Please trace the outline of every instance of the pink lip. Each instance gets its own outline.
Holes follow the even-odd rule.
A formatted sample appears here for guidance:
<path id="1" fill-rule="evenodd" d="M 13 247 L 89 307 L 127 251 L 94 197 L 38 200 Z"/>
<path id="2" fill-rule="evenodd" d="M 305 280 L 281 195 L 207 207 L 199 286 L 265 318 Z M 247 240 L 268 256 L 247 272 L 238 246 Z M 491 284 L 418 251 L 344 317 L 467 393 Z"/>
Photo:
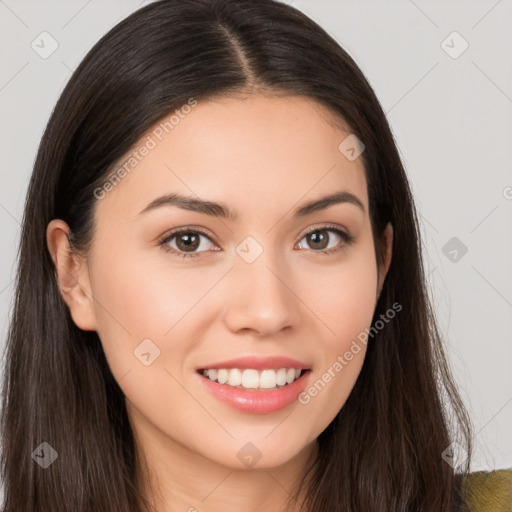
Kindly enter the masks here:
<path id="1" fill-rule="evenodd" d="M 256 370 L 270 369 L 291 368 L 305 370 L 311 367 L 294 359 L 282 356 L 271 356 L 267 357 L 255 356 L 248 356 L 214 363 L 203 366 L 198 369 L 230 369 L 234 368 L 243 369 L 258 369 Z"/>
<path id="2" fill-rule="evenodd" d="M 288 406 L 294 402 L 299 394 L 305 389 L 311 371 L 305 371 L 298 379 L 291 383 L 280 388 L 268 390 L 248 390 L 238 388 L 212 381 L 198 372 L 198 376 L 203 384 L 216 398 L 232 407 L 244 412 L 256 414 L 266 414 L 278 411 Z M 301 368 L 291 364 L 289 367 Z M 288 365 L 280 366 L 281 367 L 288 367 Z"/>

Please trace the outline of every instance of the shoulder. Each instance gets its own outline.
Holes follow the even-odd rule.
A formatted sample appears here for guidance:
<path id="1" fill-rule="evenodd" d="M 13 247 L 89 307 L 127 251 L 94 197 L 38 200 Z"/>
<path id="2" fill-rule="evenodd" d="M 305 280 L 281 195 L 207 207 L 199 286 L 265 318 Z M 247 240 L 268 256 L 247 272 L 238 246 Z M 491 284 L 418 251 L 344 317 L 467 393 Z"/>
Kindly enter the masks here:
<path id="1" fill-rule="evenodd" d="M 512 468 L 489 471 L 478 471 L 470 473 L 464 477 L 464 482 L 465 495 L 471 512 L 512 512 Z"/>

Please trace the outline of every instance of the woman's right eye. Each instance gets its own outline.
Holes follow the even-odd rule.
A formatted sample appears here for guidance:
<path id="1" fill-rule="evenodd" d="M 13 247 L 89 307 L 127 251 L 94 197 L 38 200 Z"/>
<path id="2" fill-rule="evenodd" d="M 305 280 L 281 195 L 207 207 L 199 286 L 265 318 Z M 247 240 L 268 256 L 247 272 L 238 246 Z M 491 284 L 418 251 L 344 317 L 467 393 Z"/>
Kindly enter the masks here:
<path id="1" fill-rule="evenodd" d="M 204 243 L 202 242 L 201 237 L 207 240 L 211 243 L 213 243 L 208 235 L 196 229 L 180 229 L 166 235 L 159 243 L 163 250 L 173 253 L 180 257 L 195 257 L 199 256 L 201 252 L 205 252 L 209 249 L 205 251 L 193 252 L 208 245 L 208 242 Z"/>

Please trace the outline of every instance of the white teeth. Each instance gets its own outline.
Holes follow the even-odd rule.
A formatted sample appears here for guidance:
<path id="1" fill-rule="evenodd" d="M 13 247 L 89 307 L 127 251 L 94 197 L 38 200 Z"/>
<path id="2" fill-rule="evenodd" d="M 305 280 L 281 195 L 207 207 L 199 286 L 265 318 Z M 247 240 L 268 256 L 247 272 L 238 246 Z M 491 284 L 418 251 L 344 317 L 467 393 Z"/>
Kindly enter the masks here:
<path id="1" fill-rule="evenodd" d="M 302 373 L 302 369 L 286 368 L 281 368 L 277 370 L 267 369 L 260 371 L 253 369 L 246 369 L 242 370 L 234 368 L 232 369 L 206 369 L 202 371 L 203 375 L 213 381 L 217 381 L 221 384 L 226 384 L 230 386 L 248 389 L 270 389 L 290 384 L 295 380 L 299 378 Z"/>
<path id="2" fill-rule="evenodd" d="M 217 373 L 217 380 L 220 384 L 224 384 L 228 381 L 229 375 L 228 370 L 224 369 L 220 369 Z M 209 371 L 207 370 L 206 370 L 207 372 Z"/>
<path id="3" fill-rule="evenodd" d="M 253 369 L 245 369 L 242 374 L 242 378 L 241 385 L 245 388 L 258 388 L 260 383 L 259 375 L 257 370 Z"/>
<path id="4" fill-rule="evenodd" d="M 259 386 L 260 387 L 264 389 L 268 389 L 276 387 L 277 383 L 277 375 L 275 371 L 273 370 L 264 370 L 261 372 Z"/>
<path id="5" fill-rule="evenodd" d="M 228 378 L 227 384 L 231 386 L 237 386 L 242 384 L 242 374 L 240 370 L 238 369 L 230 369 L 228 373 L 229 377 Z M 210 374 L 211 370 L 209 370 Z"/>
<path id="6" fill-rule="evenodd" d="M 286 378 L 287 372 L 285 368 L 282 368 L 278 370 L 276 375 L 277 379 L 277 385 L 284 385 L 287 383 Z M 296 370 L 298 373 L 297 378 L 300 374 L 300 370 Z"/>

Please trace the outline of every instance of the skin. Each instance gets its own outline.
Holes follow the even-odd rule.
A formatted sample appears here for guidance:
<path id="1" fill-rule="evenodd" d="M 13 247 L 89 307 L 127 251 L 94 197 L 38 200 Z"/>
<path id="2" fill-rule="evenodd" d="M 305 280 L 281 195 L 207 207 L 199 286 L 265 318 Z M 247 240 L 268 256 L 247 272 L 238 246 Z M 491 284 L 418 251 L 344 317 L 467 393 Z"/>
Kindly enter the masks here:
<path id="1" fill-rule="evenodd" d="M 316 439 L 342 408 L 360 372 L 365 354 L 364 348 L 306 406 L 296 402 L 281 411 L 263 415 L 240 412 L 219 401 L 202 387 L 196 369 L 215 362 L 247 355 L 285 355 L 307 363 L 312 369 L 308 382 L 314 383 L 371 323 L 373 312 L 391 259 L 392 227 L 386 227 L 387 255 L 383 267 L 377 267 L 368 208 L 367 186 L 361 157 L 350 162 L 337 148 L 350 131 L 341 129 L 322 105 L 302 97 L 268 97 L 253 95 L 246 98 L 230 98 L 198 103 L 123 180 L 95 204 L 96 229 L 91 251 L 84 257 L 69 252 L 66 235 L 69 229 L 65 222 L 55 218 L 47 228 L 48 247 L 56 267 L 61 293 L 78 328 L 97 331 L 113 374 L 126 396 L 127 409 L 141 456 L 147 464 L 147 492 L 159 510 L 244 511 L 268 510 L 281 511 L 289 494 L 317 453 Z M 230 221 L 167 205 L 138 216 L 151 201 L 165 192 L 177 192 L 227 204 L 239 213 L 239 221 Z M 203 237 L 195 257 L 183 258 L 162 249 L 158 242 L 170 229 L 201 226 L 211 237 Z M 291 212 L 300 205 L 341 189 L 349 190 L 362 201 L 365 211 L 350 203 L 337 204 L 303 218 L 293 219 Z M 160 349 L 160 356 L 146 367 L 134 355 L 133 350 L 148 337 Z M 261 245 L 263 253 L 249 265 L 235 250 L 248 235 Z M 340 251 L 323 254 L 304 235 L 316 226 L 329 240 L 329 247 L 343 247 Z M 236 454 L 247 442 L 254 443 L 262 457 L 253 467 L 244 466 Z M 321 230 L 327 222 L 356 238 L 348 246 L 335 232 Z M 186 251 L 177 236 L 166 245 Z"/>

